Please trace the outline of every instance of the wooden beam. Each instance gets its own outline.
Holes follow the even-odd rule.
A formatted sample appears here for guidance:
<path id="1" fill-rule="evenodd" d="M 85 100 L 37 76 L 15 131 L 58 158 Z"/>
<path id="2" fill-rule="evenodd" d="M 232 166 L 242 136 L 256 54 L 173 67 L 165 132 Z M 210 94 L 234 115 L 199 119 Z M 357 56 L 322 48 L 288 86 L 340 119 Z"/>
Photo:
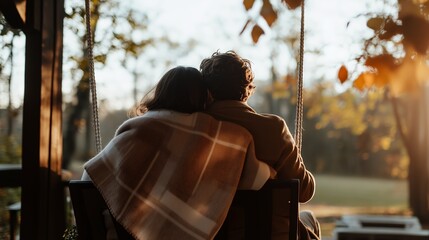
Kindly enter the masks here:
<path id="1" fill-rule="evenodd" d="M 42 240 L 60 239 L 65 229 L 64 196 L 61 177 L 62 139 L 62 93 L 61 89 L 62 75 L 62 61 L 64 0 L 27 0 L 25 31 L 26 37 L 25 80 L 23 117 L 23 138 L 22 142 L 23 154 L 22 164 L 23 168 L 21 226 L 20 235 L 22 239 L 38 239 Z"/>

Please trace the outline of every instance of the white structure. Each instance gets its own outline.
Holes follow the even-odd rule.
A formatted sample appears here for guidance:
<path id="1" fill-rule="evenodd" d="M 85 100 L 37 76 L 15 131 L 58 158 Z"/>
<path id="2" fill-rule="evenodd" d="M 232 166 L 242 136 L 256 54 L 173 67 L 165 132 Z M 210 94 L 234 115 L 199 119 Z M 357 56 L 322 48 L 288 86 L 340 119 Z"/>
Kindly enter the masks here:
<path id="1" fill-rule="evenodd" d="M 419 220 L 415 217 L 399 216 L 361 215 L 345 215 L 337 223 L 333 233 L 334 237 L 334 240 L 412 240 L 429 239 L 429 230 L 422 230 Z"/>

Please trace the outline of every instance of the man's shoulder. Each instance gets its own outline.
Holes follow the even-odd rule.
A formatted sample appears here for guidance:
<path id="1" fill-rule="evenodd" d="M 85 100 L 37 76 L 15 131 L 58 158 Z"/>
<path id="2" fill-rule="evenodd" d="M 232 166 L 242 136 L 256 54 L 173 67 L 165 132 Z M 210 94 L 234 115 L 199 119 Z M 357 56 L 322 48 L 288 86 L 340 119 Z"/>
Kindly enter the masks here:
<path id="1" fill-rule="evenodd" d="M 237 131 L 242 131 L 248 133 L 248 130 L 239 124 L 233 122 L 226 119 L 221 118 L 217 118 L 211 114 L 206 112 L 199 112 L 197 113 L 201 120 L 202 119 L 206 119 L 203 121 L 208 121 L 221 123 L 221 125 L 225 127 L 222 128 L 230 128 L 237 129 Z"/>
<path id="2" fill-rule="evenodd" d="M 262 127 L 266 126 L 267 127 L 271 129 L 273 129 L 271 128 L 278 129 L 276 128 L 282 129 L 286 124 L 283 118 L 275 114 L 265 113 L 259 113 L 255 112 L 255 113 L 249 115 L 248 117 L 249 121 L 253 122 L 253 123 Z"/>
<path id="3" fill-rule="evenodd" d="M 282 123 L 284 122 L 283 118 L 277 115 L 269 113 L 260 113 L 254 110 L 251 106 L 247 105 L 247 103 L 238 101 L 218 101 L 211 105 L 205 112 L 213 116 L 218 119 L 221 118 L 237 118 L 237 119 L 241 117 L 247 119 L 258 120 L 271 123 L 275 122 Z"/>
<path id="4" fill-rule="evenodd" d="M 267 121 L 277 122 L 282 124 L 285 123 L 284 119 L 281 117 L 277 115 L 268 113 L 259 113 L 257 114 L 264 118 L 268 120 Z"/>

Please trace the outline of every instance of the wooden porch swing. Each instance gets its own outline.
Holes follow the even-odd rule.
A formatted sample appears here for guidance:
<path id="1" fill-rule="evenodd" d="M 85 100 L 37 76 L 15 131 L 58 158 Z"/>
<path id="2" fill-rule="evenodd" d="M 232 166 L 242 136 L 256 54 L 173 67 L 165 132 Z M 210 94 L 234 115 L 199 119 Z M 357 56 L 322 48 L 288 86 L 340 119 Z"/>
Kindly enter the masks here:
<path id="1" fill-rule="evenodd" d="M 289 206 L 289 240 L 297 239 L 299 212 L 299 180 L 295 179 L 291 180 L 270 180 L 265 184 L 263 188 L 257 191 L 247 190 L 238 190 L 231 205 L 240 208 L 245 212 L 245 239 L 255 239 L 266 240 L 271 239 L 271 227 L 272 211 L 275 204 L 284 204 Z M 69 185 L 71 197 L 76 219 L 77 228 L 80 239 L 84 240 L 97 239 L 104 239 L 107 234 L 105 224 L 105 215 L 108 209 L 101 195 L 92 183 L 88 181 L 72 180 Z M 90 7 L 89 0 L 86 0 L 86 21 L 88 53 L 90 65 L 90 84 L 92 104 L 93 122 L 94 124 L 97 152 L 102 150 L 99 127 L 95 77 L 94 73 L 92 32 L 90 24 Z M 304 31 L 304 1 L 302 1 L 301 10 L 300 58 L 299 61 L 299 76 L 297 89 L 297 102 L 295 126 L 295 139 L 300 153 L 302 146 L 303 99 L 303 85 Z M 134 239 L 120 224 L 114 221 L 115 230 L 119 239 Z M 228 222 L 233 220 L 228 218 L 214 239 L 221 240 L 231 239 L 228 235 Z M 283 196 L 282 202 L 273 202 L 274 196 Z"/>

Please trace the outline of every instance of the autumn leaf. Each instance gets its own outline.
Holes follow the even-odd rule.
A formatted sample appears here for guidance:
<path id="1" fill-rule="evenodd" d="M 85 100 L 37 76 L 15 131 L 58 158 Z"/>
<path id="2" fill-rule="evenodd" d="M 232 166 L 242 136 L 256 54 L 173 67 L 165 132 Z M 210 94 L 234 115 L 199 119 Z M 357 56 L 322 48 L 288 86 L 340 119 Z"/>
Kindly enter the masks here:
<path id="1" fill-rule="evenodd" d="M 392 55 L 388 54 L 381 54 L 379 55 L 366 58 L 365 65 L 373 68 L 380 71 L 383 68 L 387 68 L 391 70 L 395 69 L 399 66 L 398 65 L 396 62 L 396 60 Z"/>
<path id="2" fill-rule="evenodd" d="M 94 59 L 95 61 L 100 63 L 105 64 L 107 59 L 107 55 L 105 54 L 100 54 L 102 55 L 98 55 L 94 57 Z"/>
<path id="3" fill-rule="evenodd" d="M 363 77 L 362 78 L 362 74 L 360 75 L 359 76 L 356 80 L 355 78 L 355 81 L 353 83 L 353 87 L 359 90 L 359 91 L 363 91 L 365 88 L 365 81 Z"/>
<path id="4" fill-rule="evenodd" d="M 249 18 L 247 21 L 240 32 L 239 35 L 241 35 L 245 30 L 251 21 Z"/>
<path id="5" fill-rule="evenodd" d="M 248 10 L 252 8 L 254 4 L 255 0 L 243 0 L 243 4 L 246 10 Z"/>
<path id="6" fill-rule="evenodd" d="M 260 11 L 260 15 L 264 18 L 268 25 L 271 27 L 277 18 L 277 14 L 270 2 L 269 0 L 263 0 L 263 5 Z"/>
<path id="7" fill-rule="evenodd" d="M 342 65 L 339 70 L 338 73 L 338 78 L 342 84 L 343 83 L 348 79 L 348 71 L 346 67 L 344 66 L 346 65 Z"/>
<path id="8" fill-rule="evenodd" d="M 295 9 L 300 6 L 301 6 L 302 2 L 302 0 L 282 0 L 285 4 L 286 2 L 287 7 L 290 9 Z"/>
<path id="9" fill-rule="evenodd" d="M 264 33 L 263 29 L 258 25 L 255 25 L 252 29 L 251 33 L 252 39 L 254 43 L 257 43 L 261 35 L 265 34 Z"/>
<path id="10" fill-rule="evenodd" d="M 394 36 L 401 33 L 402 31 L 400 24 L 399 26 L 390 16 L 385 18 L 381 17 L 376 17 L 370 18 L 367 22 L 367 27 L 373 30 L 378 33 L 378 37 L 382 40 L 386 40 L 390 39 Z"/>
<path id="11" fill-rule="evenodd" d="M 380 17 L 373 17 L 375 18 L 370 18 L 367 22 L 367 26 L 371 29 L 375 31 L 377 31 L 381 30 L 385 21 L 385 19 Z"/>
<path id="12" fill-rule="evenodd" d="M 365 65 L 371 68 L 372 68 L 373 73 L 373 77 L 371 80 L 371 85 L 373 85 L 377 87 L 382 88 L 388 85 L 395 73 L 395 71 L 398 67 L 399 65 L 396 60 L 392 55 L 388 54 L 382 54 L 376 56 L 368 57 L 365 62 Z"/>
<path id="13" fill-rule="evenodd" d="M 357 77 L 353 83 L 353 87 L 361 91 L 362 91 L 369 88 L 373 85 L 375 76 L 374 75 L 373 73 L 365 72 L 363 72 Z"/>
<path id="14" fill-rule="evenodd" d="M 369 86 L 375 86 L 379 88 L 382 88 L 388 85 L 394 72 L 399 66 L 396 62 L 397 61 L 392 55 L 388 54 L 383 54 L 375 56 L 368 57 L 365 62 L 366 66 L 370 67 L 372 79 L 367 74 L 365 77 L 368 86 L 368 79 L 371 79 Z"/>

